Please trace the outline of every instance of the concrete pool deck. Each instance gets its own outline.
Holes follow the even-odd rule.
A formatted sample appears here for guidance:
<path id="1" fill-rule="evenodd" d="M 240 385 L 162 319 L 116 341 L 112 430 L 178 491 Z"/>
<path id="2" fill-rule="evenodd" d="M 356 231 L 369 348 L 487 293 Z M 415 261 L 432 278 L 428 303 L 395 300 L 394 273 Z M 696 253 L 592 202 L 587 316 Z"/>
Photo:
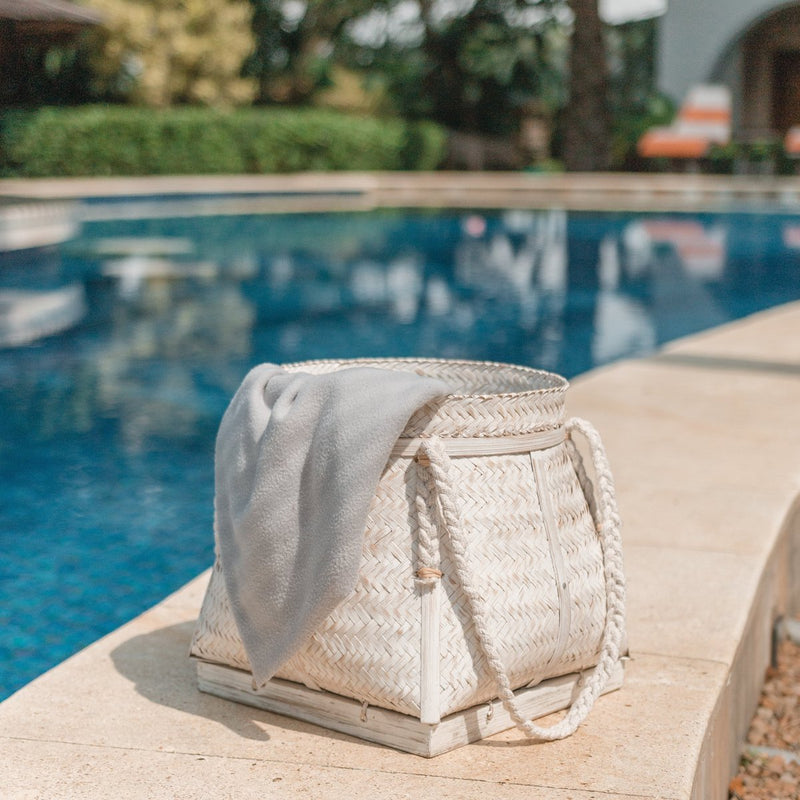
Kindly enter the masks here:
<path id="1" fill-rule="evenodd" d="M 29 684 L 0 705 L 0 796 L 6 800 L 117 798 L 402 798 L 411 797 L 575 800 L 653 798 L 708 800 L 724 798 L 769 660 L 773 620 L 800 608 L 800 302 L 778 308 L 672 344 L 650 358 L 614 364 L 575 380 L 568 396 L 568 412 L 590 419 L 602 433 L 615 475 L 623 521 L 631 656 L 623 689 L 601 698 L 575 736 L 557 743 L 531 744 L 513 730 L 428 760 L 199 693 L 187 650 L 207 578 L 204 574 L 154 608 Z"/>

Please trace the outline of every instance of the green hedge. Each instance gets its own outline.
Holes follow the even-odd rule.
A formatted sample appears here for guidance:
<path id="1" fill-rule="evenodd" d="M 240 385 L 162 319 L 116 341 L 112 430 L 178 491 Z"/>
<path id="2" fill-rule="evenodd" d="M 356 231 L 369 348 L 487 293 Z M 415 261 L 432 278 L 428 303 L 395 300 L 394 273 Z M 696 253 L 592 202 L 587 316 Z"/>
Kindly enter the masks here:
<path id="1" fill-rule="evenodd" d="M 7 112 L 0 117 L 0 171 L 3 175 L 26 177 L 112 175 L 277 173 L 307 170 L 434 170 L 442 160 L 446 139 L 445 131 L 432 123 L 360 117 L 319 109 L 250 109 L 227 112 L 198 108 L 155 110 L 117 106 L 94 106 Z"/>

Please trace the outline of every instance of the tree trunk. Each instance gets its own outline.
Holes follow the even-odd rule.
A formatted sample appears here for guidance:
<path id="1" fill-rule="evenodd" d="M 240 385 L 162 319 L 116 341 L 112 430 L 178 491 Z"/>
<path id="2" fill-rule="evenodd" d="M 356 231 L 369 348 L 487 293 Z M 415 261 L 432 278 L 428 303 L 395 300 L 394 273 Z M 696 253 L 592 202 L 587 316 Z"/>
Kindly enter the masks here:
<path id="1" fill-rule="evenodd" d="M 574 14 L 574 23 L 570 51 L 569 98 L 564 117 L 563 159 L 566 169 L 572 171 L 601 171 L 609 168 L 611 151 L 611 117 L 608 96 L 608 72 L 602 26 L 598 11 L 598 0 L 569 0 Z"/>

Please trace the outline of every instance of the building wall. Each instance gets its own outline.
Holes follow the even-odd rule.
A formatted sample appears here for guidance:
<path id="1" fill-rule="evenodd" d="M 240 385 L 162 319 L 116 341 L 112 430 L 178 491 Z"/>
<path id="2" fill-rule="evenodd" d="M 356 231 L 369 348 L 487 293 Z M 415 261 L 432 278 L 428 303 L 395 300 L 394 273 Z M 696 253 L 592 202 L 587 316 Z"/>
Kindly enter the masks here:
<path id="1" fill-rule="evenodd" d="M 721 64 L 725 62 L 745 31 L 755 22 L 777 9 L 791 4 L 774 0 L 669 0 L 667 11 L 662 20 L 659 43 L 659 82 L 662 90 L 678 101 L 683 98 L 690 86 L 696 83 L 710 80 Z"/>
<path id="2" fill-rule="evenodd" d="M 769 130 L 772 122 L 773 66 L 775 53 L 784 50 L 800 50 L 800 2 L 768 0 L 669 0 L 667 11 L 661 21 L 659 41 L 659 87 L 680 104 L 691 85 L 704 82 L 721 82 L 731 87 L 734 106 L 734 125 L 737 130 L 756 134 Z"/>

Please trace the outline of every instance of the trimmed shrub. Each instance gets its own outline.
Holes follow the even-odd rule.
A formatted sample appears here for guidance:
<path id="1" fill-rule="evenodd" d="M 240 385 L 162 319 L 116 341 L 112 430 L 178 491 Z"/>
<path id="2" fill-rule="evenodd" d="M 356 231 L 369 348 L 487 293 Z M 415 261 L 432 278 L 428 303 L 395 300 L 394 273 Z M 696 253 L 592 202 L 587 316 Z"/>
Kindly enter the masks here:
<path id="1" fill-rule="evenodd" d="M 26 177 L 179 174 L 222 174 L 292 172 L 296 171 L 433 169 L 442 161 L 446 137 L 444 131 L 431 123 L 411 123 L 396 119 L 375 119 L 316 109 L 248 109 L 229 112 L 203 108 L 183 108 L 156 110 L 118 106 L 91 106 L 76 108 L 47 108 L 26 112 L 7 112 L 0 119 L 0 169 L 4 175 Z"/>
<path id="2" fill-rule="evenodd" d="M 435 170 L 442 162 L 446 153 L 448 137 L 446 129 L 435 123 L 428 121 L 421 121 L 409 124 L 407 129 L 406 144 L 403 159 L 403 169 L 414 170 Z"/>

